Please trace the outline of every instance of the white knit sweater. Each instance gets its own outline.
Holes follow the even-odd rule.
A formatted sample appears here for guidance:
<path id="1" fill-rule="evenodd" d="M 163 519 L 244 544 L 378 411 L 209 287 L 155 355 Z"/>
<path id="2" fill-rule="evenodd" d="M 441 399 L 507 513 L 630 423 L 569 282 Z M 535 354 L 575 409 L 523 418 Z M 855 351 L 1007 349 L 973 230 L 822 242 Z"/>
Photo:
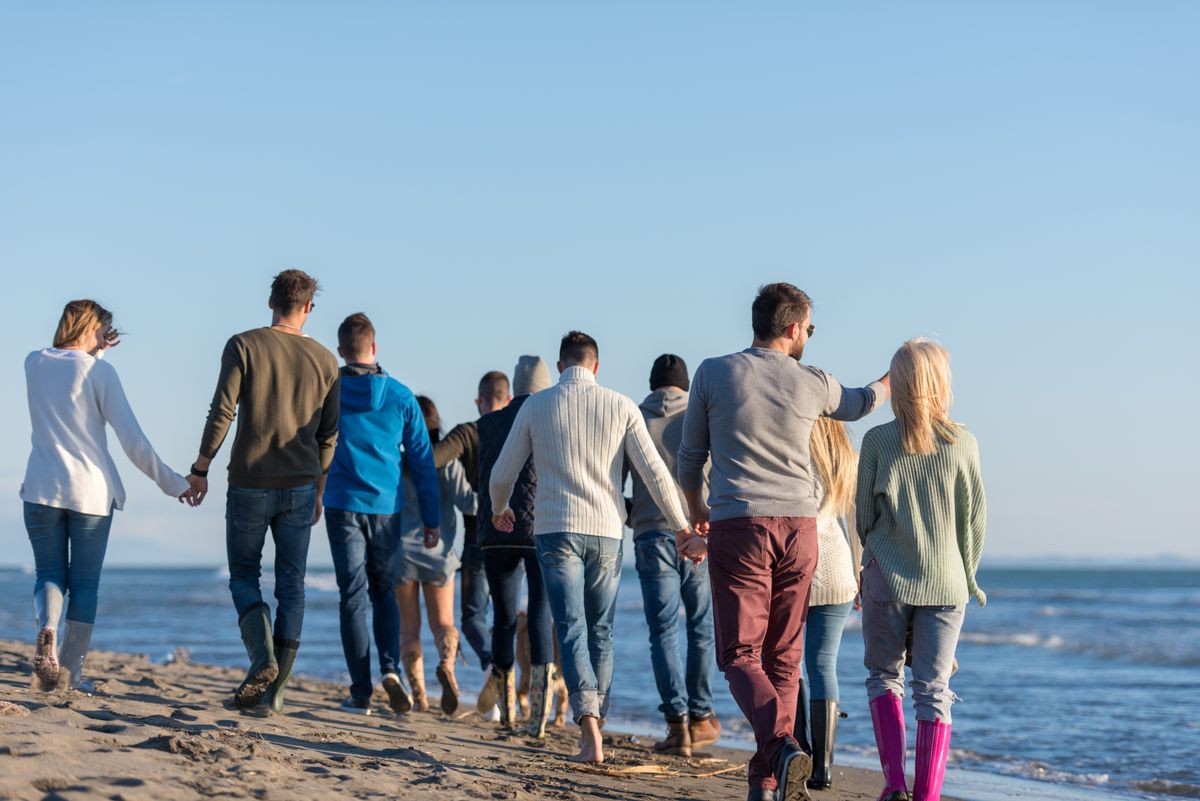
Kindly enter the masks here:
<path id="1" fill-rule="evenodd" d="M 858 591 L 858 568 L 861 557 L 861 547 L 856 536 L 852 533 L 848 534 L 841 521 L 823 507 L 817 517 L 818 543 L 818 563 L 813 578 L 809 606 L 820 606 L 847 603 L 853 600 Z M 852 511 L 848 520 L 854 520 Z"/>
<path id="2" fill-rule="evenodd" d="M 32 426 L 32 448 L 20 494 L 23 501 L 95 515 L 107 515 L 114 509 L 123 509 L 126 493 L 107 447 L 106 425 L 111 426 L 130 461 L 157 484 L 164 493 L 177 498 L 189 489 L 188 481 L 164 464 L 141 429 L 128 402 L 114 367 L 80 350 L 51 348 L 30 353 L 25 362 L 28 400 Z"/>
<path id="3" fill-rule="evenodd" d="M 493 468 L 489 487 L 494 511 L 507 510 L 513 486 L 525 461 L 532 455 L 538 478 L 534 507 L 534 535 L 569 532 L 622 539 L 626 514 L 622 490 L 623 459 L 628 458 L 674 530 L 688 528 L 673 478 L 656 449 L 635 401 L 597 384 L 592 370 L 576 366 L 563 371 L 557 385 L 529 397 L 518 412 L 512 429 Z"/>

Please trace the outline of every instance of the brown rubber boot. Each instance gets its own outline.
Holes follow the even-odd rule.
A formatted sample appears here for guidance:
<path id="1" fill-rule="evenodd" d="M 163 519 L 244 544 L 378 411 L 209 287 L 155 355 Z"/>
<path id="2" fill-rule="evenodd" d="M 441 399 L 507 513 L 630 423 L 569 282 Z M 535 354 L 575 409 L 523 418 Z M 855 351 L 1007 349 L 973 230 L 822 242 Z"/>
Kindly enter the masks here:
<path id="1" fill-rule="evenodd" d="M 677 718 L 667 718 L 668 734 L 666 738 L 654 745 L 654 750 L 659 753 L 691 757 L 692 742 L 690 733 L 688 715 Z"/>
<path id="2" fill-rule="evenodd" d="M 692 749 L 703 748 L 715 744 L 721 735 L 721 725 L 715 714 L 711 712 L 703 717 L 690 717 L 689 722 L 689 731 Z"/>
<path id="3" fill-rule="evenodd" d="M 425 684 L 423 654 L 419 640 L 401 645 L 401 660 L 408 678 L 409 684 L 412 690 L 412 710 L 418 712 L 428 712 L 429 708 Z"/>
<path id="4" fill-rule="evenodd" d="M 455 663 L 459 648 L 459 634 L 456 628 L 452 626 L 434 633 L 439 655 L 439 661 L 436 672 L 442 691 L 440 706 L 444 714 L 451 716 L 457 712 L 459 705 L 459 689 L 455 674 Z"/>

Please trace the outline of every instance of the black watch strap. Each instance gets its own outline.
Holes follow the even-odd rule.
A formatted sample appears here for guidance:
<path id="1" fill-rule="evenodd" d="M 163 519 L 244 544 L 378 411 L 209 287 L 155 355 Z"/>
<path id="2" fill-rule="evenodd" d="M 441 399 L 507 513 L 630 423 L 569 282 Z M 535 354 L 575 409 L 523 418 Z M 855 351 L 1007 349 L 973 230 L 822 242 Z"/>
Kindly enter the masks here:
<path id="1" fill-rule="evenodd" d="M 209 470 L 201 470 L 193 464 L 190 469 L 190 474 L 198 477 L 205 478 L 208 476 Z"/>

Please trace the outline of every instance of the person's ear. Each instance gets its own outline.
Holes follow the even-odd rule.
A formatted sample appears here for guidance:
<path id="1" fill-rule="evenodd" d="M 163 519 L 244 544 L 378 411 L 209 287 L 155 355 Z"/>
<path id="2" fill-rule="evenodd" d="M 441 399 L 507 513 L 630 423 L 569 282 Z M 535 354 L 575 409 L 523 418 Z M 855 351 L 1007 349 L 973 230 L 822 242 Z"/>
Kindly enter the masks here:
<path id="1" fill-rule="evenodd" d="M 557 369 L 560 374 L 565 371 L 564 363 L 560 359 L 556 364 Z"/>
<path id="2" fill-rule="evenodd" d="M 373 341 L 371 344 L 371 355 L 373 359 L 377 354 L 377 343 Z"/>
<path id="3" fill-rule="evenodd" d="M 600 364 L 598 360 L 593 363 L 592 369 L 593 375 L 598 374 Z"/>
<path id="4" fill-rule="evenodd" d="M 268 300 L 268 308 L 272 310 L 273 312 L 275 309 L 275 305 L 273 299 L 269 297 Z"/>
<path id="5" fill-rule="evenodd" d="M 337 352 L 339 356 L 345 360 L 349 360 L 342 346 L 340 344 L 337 348 Z"/>

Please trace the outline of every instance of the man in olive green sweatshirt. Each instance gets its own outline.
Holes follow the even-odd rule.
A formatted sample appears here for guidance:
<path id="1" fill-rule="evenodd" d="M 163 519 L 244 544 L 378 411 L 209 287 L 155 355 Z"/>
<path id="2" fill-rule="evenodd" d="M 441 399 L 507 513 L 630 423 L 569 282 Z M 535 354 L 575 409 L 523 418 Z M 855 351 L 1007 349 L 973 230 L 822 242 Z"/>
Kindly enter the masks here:
<path id="1" fill-rule="evenodd" d="M 302 333 L 302 328 L 312 310 L 318 281 L 300 270 L 286 270 L 275 276 L 270 293 L 271 324 L 232 336 L 224 348 L 217 386 L 189 481 L 201 502 L 208 489 L 207 472 L 236 414 L 239 419 L 229 464 L 226 543 L 230 576 L 229 583 L 250 665 L 245 679 L 234 693 L 237 708 L 253 707 L 267 698 L 274 712 L 282 711 L 283 695 L 299 645 L 304 609 L 304 580 L 311 527 L 320 513 L 316 502 L 333 457 L 337 438 L 340 396 L 337 359 L 326 348 Z M 268 528 L 275 542 L 275 595 L 277 603 L 274 631 L 260 585 L 262 553 Z"/>

